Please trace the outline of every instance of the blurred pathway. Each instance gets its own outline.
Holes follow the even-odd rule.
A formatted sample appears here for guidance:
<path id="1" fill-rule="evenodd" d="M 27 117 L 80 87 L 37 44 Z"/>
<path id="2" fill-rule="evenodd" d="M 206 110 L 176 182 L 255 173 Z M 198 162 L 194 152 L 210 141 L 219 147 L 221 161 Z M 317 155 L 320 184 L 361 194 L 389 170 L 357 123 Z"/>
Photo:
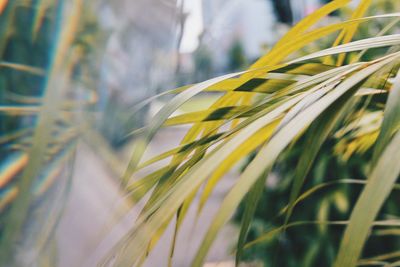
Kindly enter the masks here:
<path id="1" fill-rule="evenodd" d="M 57 230 L 58 248 L 60 252 L 59 267 L 92 266 L 87 260 L 94 255 L 100 256 L 93 253 L 105 232 L 105 225 L 113 224 L 110 211 L 115 208 L 115 204 L 122 198 L 122 194 L 119 190 L 115 179 L 100 157 L 85 144 L 81 143 L 78 148 L 73 185 L 64 215 Z M 196 222 L 197 199 L 190 209 L 179 234 L 173 262 L 173 267 L 188 267 L 208 227 L 211 220 L 217 211 L 224 195 L 234 182 L 233 175 L 228 175 L 216 189 L 206 206 Z M 225 261 L 234 259 L 229 253 L 237 237 L 236 227 L 228 224 L 221 232 L 209 253 L 208 261 L 216 262 Z M 144 266 L 148 267 L 161 267 L 166 266 L 173 232 L 173 225 L 170 226 L 151 254 Z M 155 138 L 148 151 L 147 156 L 157 154 L 166 150 L 177 144 L 185 130 L 178 128 L 161 131 Z M 108 235 L 107 239 L 98 250 L 101 253 L 132 226 L 132 218 L 138 213 L 138 206 L 130 212 L 131 216 L 123 222 Z M 120 208 L 125 212 L 129 210 L 129 204 L 120 201 Z M 215 265 L 219 266 L 231 266 L 229 265 Z"/>

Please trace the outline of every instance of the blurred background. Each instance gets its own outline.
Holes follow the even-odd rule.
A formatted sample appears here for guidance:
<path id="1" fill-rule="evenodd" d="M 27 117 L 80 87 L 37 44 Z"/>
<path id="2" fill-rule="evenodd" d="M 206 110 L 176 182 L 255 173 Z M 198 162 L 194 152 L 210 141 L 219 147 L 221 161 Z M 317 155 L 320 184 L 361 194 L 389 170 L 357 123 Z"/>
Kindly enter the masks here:
<path id="1" fill-rule="evenodd" d="M 177 87 L 198 82 L 227 73 L 242 70 L 271 49 L 274 44 L 291 26 L 329 1 L 309 0 L 126 0 L 60 1 L 54 0 L 14 1 L 0 0 L 0 55 L 0 102 L 0 228 L 2 240 L 0 250 L 8 245 L 13 252 L 3 252 L 1 260 L 17 262 L 16 266 L 95 266 L 96 262 L 131 226 L 142 204 L 128 201 L 119 188 L 120 178 L 132 152 L 132 131 L 143 127 L 169 98 L 159 98 L 141 109 L 136 108 L 150 97 Z M 232 184 L 239 170 L 234 170 L 216 189 L 200 217 L 196 218 L 196 208 L 190 210 L 179 235 L 172 266 L 188 266 L 222 198 Z M 237 234 L 237 226 L 233 222 L 224 228 L 210 252 L 206 266 L 234 266 L 232 253 Z M 165 151 L 177 145 L 188 128 L 181 126 L 166 129 L 157 134 L 146 153 L 147 158 Z M 171 236 L 174 228 L 171 224 L 144 266 L 167 266 Z M 181 108 L 177 113 L 203 109 L 211 104 L 219 95 L 205 94 Z M 264 266 L 265 247 L 248 254 L 248 266 Z M 8 224 L 18 219 L 18 211 L 27 211 L 22 224 L 9 228 Z M 263 208 L 252 234 L 264 230 Z M 37 136 L 48 137 L 42 144 L 32 148 L 30 144 Z M 40 152 L 46 159 L 32 164 L 27 163 L 36 153 Z M 47 109 L 37 118 L 38 105 L 48 102 Z M 34 126 L 51 123 L 51 128 L 36 132 Z M 335 13 L 328 19 L 335 20 L 344 14 Z M 395 1 L 387 1 L 385 8 L 389 10 Z M 60 99 L 60 106 L 53 107 L 54 99 Z M 366 30 L 379 32 L 379 25 Z M 25 192 L 31 192 L 29 198 L 20 198 Z M 67 39 L 69 50 L 62 50 Z M 49 92 L 52 87 L 59 88 L 56 93 Z M 17 237 L 16 232 L 23 232 L 24 238 Z M 74 25 L 69 29 L 64 29 L 66 25 Z"/>

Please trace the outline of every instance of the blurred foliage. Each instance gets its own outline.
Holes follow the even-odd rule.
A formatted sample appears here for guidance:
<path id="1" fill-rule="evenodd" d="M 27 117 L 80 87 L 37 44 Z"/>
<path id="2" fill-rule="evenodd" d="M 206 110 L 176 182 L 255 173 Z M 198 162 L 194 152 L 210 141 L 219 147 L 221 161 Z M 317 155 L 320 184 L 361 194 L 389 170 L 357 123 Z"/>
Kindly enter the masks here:
<path id="1" fill-rule="evenodd" d="M 53 238 L 54 229 L 60 217 L 71 182 L 71 174 L 77 136 L 79 132 L 77 118 L 81 110 L 93 108 L 97 100 L 96 92 L 94 86 L 96 67 L 94 52 L 95 43 L 99 41 L 95 34 L 97 26 L 96 17 L 90 13 L 92 3 L 84 3 L 78 0 L 64 1 L 2 1 L 0 16 L 0 171 L 0 266 L 54 266 L 56 259 Z M 80 15 L 85 12 L 85 16 Z"/>
<path id="2" fill-rule="evenodd" d="M 283 23 L 287 23 L 289 24 L 293 23 L 292 9 L 291 8 L 290 0 L 272 0 L 273 6 L 277 15 L 278 21 Z"/>
<path id="3" fill-rule="evenodd" d="M 243 69 L 248 66 L 248 64 L 244 49 L 242 44 L 240 40 L 236 40 L 232 43 L 231 47 L 228 52 L 228 70 L 231 71 L 237 71 Z"/>
<path id="4" fill-rule="evenodd" d="M 121 148 L 132 139 L 132 135 L 130 135 L 133 129 L 137 129 L 144 126 L 148 115 L 148 107 L 143 108 L 133 114 L 130 112 L 132 104 L 126 102 L 123 98 L 123 94 L 119 91 L 112 91 L 107 101 L 106 107 L 102 113 L 102 117 L 99 121 L 99 131 L 108 143 L 115 149 Z"/>
<path id="5" fill-rule="evenodd" d="M 202 44 L 201 43 L 194 53 L 194 68 L 195 70 L 193 79 L 196 83 L 197 82 L 211 78 L 211 77 L 213 73 L 213 64 L 212 57 L 211 53 L 206 45 Z"/>

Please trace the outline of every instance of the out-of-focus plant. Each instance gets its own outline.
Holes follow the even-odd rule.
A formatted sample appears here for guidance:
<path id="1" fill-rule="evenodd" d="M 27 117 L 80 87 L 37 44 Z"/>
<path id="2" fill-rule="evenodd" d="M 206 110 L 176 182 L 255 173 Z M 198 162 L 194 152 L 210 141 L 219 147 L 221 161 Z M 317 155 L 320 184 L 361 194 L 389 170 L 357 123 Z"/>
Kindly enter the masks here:
<path id="1" fill-rule="evenodd" d="M 273 0 L 271 1 L 275 10 L 276 15 L 277 13 L 277 18 L 279 22 L 291 24 L 293 21 L 293 16 L 291 7 L 290 0 Z"/>
<path id="2" fill-rule="evenodd" d="M 89 31 L 91 30 L 88 16 L 81 16 L 86 4 L 79 0 L 63 1 L 0 1 L 0 130 L 0 266 L 55 266 L 54 244 L 52 236 L 65 202 L 70 182 L 71 172 L 78 129 L 75 119 L 81 109 L 94 105 L 96 101 L 96 93 L 88 88 L 88 84 L 82 77 L 94 77 L 86 74 L 89 69 L 87 57 L 91 55 L 87 50 L 94 46 Z"/>
<path id="3" fill-rule="evenodd" d="M 239 39 L 234 41 L 231 47 L 228 52 L 228 70 L 231 71 L 236 71 L 244 69 L 247 65 L 247 60 L 243 46 L 240 40 Z"/>
<path id="4" fill-rule="evenodd" d="M 197 49 L 194 54 L 194 68 L 195 70 L 193 79 L 197 82 L 207 79 L 208 79 L 212 76 L 213 70 L 213 61 L 211 53 L 206 45 L 202 44 L 197 48 Z"/>
<path id="5" fill-rule="evenodd" d="M 287 242 L 292 248 L 269 254 L 268 262 L 273 265 L 275 253 L 279 264 L 290 266 L 306 263 L 339 266 L 355 266 L 359 264 L 388 264 L 396 261 L 398 244 L 397 228 L 400 224 L 396 216 L 398 209 L 389 204 L 391 199 L 397 197 L 394 190 L 400 171 L 398 161 L 400 157 L 399 106 L 400 81 L 398 76 L 400 35 L 385 32 L 375 36 L 363 36 L 358 40 L 354 38 L 359 27 L 380 21 L 387 27 L 400 17 L 399 13 L 376 14 L 368 17 L 365 12 L 375 1 L 361 0 L 348 19 L 323 26 L 317 25 L 323 18 L 349 4 L 349 0 L 337 0 L 329 3 L 295 25 L 271 50 L 245 71 L 226 75 L 171 91 L 178 94 L 158 112 L 148 126 L 137 132 L 137 138 L 130 164 L 122 178 L 122 182 L 132 199 L 139 200 L 149 193 L 143 209 L 131 231 L 105 256 L 101 264 L 116 266 L 141 265 L 166 228 L 175 216 L 177 232 L 196 194 L 200 196 L 200 213 L 212 191 L 228 170 L 253 153 L 252 159 L 225 197 L 207 232 L 191 266 L 202 266 L 208 251 L 222 226 L 230 219 L 243 200 L 244 211 L 236 251 L 238 263 L 244 250 L 278 237 L 283 243 L 296 233 L 297 242 Z M 160 128 L 183 124 L 193 124 L 179 146 L 145 162 L 141 159 L 148 144 Z M 265 187 L 281 187 L 283 182 L 290 192 L 268 196 L 270 202 L 264 204 L 271 215 L 271 225 L 256 236 L 248 234 Z M 224 94 L 206 110 L 172 116 L 176 109 L 200 93 L 216 91 Z M 138 180 L 131 181 L 132 175 L 137 171 L 165 158 L 172 158 L 167 165 Z M 335 35 L 331 48 L 313 51 L 302 57 L 299 52 L 310 45 L 320 42 Z M 355 164 L 356 170 L 349 170 L 353 166 L 337 159 L 351 157 L 355 151 L 366 152 L 355 154 L 365 164 Z M 359 141 L 369 130 L 361 130 L 359 121 L 367 121 L 366 126 L 375 127 L 376 133 L 363 141 Z M 290 170 L 292 174 L 274 181 L 270 173 L 281 169 Z M 337 185 L 346 188 L 318 198 L 321 189 L 333 187 Z M 310 236 L 302 234 L 305 229 L 315 229 L 309 232 L 315 242 L 312 247 L 302 247 Z M 375 123 L 369 121 L 372 112 L 380 112 L 382 120 Z M 336 138 L 343 142 L 355 142 L 352 154 Z M 336 173 L 326 173 L 323 164 L 331 164 Z M 322 255 L 327 255 L 323 263 L 316 255 L 325 244 Z M 339 154 L 331 163 L 327 151 Z M 364 58 L 368 51 L 377 52 L 370 58 Z M 394 241 L 388 242 L 381 241 L 389 236 Z M 373 244 L 386 244 L 377 250 Z M 327 241 L 328 231 L 333 239 Z M 346 175 L 360 175 L 351 178 Z"/>

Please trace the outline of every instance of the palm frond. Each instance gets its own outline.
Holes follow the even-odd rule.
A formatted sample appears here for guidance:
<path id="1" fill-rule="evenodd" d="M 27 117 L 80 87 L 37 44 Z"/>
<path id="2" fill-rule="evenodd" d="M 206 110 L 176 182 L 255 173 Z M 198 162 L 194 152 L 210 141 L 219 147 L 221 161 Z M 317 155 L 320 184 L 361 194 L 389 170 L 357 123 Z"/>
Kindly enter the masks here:
<path id="1" fill-rule="evenodd" d="M 380 36 L 353 40 L 360 25 L 385 20 L 390 27 L 394 27 L 393 21 L 398 21 L 400 14 L 396 13 L 363 17 L 372 1 L 362 1 L 349 20 L 315 28 L 316 23 L 331 12 L 345 6 L 350 1 L 333 1 L 299 23 L 267 54 L 262 57 L 246 71 L 226 75 L 173 91 L 178 94 L 158 112 L 148 126 L 139 132 L 129 166 L 122 178 L 122 183 L 137 202 L 146 195 L 150 196 L 131 231 L 118 243 L 102 261 L 104 265 L 123 266 L 140 265 L 173 218 L 177 216 L 177 231 L 195 195 L 200 194 L 200 212 L 211 193 L 222 177 L 240 161 L 254 155 L 224 199 L 207 232 L 191 266 L 202 266 L 208 251 L 221 228 L 230 219 L 241 202 L 245 200 L 245 210 L 237 250 L 237 264 L 244 249 L 262 241 L 256 240 L 246 245 L 250 225 L 269 173 L 285 160 L 285 154 L 300 146 L 301 150 L 293 175 L 290 179 L 290 196 L 282 212 L 275 215 L 284 219 L 281 225 L 269 231 L 262 239 L 267 239 L 294 226 L 315 224 L 344 226 L 345 230 L 334 266 L 355 266 L 361 257 L 370 230 L 376 226 L 386 227 L 399 225 L 399 220 L 376 220 L 379 212 L 394 187 L 400 171 L 399 164 L 392 158 L 400 158 L 399 151 L 398 94 L 399 80 L 392 78 L 398 76 L 400 35 L 383 32 Z M 335 151 L 347 160 L 355 152 L 363 153 L 373 149 L 374 157 L 369 162 L 370 170 L 367 181 L 353 177 L 335 177 L 339 182 L 347 185 L 364 184 L 362 192 L 352 209 L 349 220 L 337 221 L 328 219 L 324 221 L 290 221 L 296 205 L 320 188 L 330 186 L 332 182 L 327 180 L 306 191 L 302 191 L 311 168 L 318 158 L 322 146 L 330 139 L 340 140 Z M 189 123 L 190 128 L 179 146 L 149 160 L 141 162 L 144 152 L 154 136 L 161 128 Z M 174 116 L 174 112 L 182 105 L 202 93 L 216 91 L 222 95 L 207 109 Z M 297 54 L 300 49 L 340 32 L 332 47 L 301 56 Z M 137 170 L 170 157 L 171 162 L 136 181 L 130 181 Z M 342 211 L 347 210 L 351 197 L 341 193 L 336 193 L 324 202 L 328 208 L 332 200 Z M 363 60 L 363 54 L 367 51 L 377 51 L 373 59 Z M 375 96 L 388 96 L 385 110 Z M 321 218 L 330 217 L 326 211 Z"/>

